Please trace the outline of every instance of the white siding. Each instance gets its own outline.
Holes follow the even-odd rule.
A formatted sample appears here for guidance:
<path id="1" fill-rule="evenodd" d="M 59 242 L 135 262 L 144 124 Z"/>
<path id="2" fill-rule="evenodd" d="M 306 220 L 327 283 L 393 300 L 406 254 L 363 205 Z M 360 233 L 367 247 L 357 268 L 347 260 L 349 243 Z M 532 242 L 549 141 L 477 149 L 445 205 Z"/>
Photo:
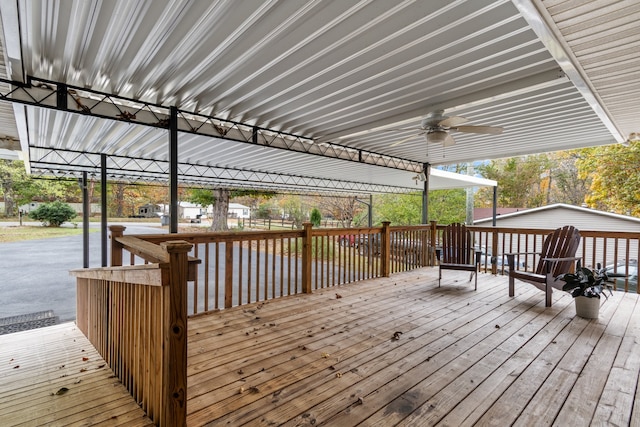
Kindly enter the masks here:
<path id="1" fill-rule="evenodd" d="M 532 228 L 553 229 L 568 225 L 572 225 L 582 231 L 605 231 L 640 232 L 640 219 L 610 214 L 595 210 L 565 205 L 555 205 L 553 206 L 510 214 L 497 218 L 496 227 L 519 228 Z M 583 265 L 593 267 L 598 263 L 606 265 L 623 260 L 639 260 L 639 239 L 625 240 L 620 239 L 584 238 L 578 250 L 577 256 L 584 256 Z M 529 241 L 528 245 L 525 244 L 525 237 L 521 235 L 519 249 L 517 239 L 510 244 L 507 241 L 506 247 L 499 247 L 496 253 L 515 252 L 523 251 L 526 246 L 530 250 L 534 246 L 533 241 Z M 491 221 L 479 220 L 474 225 L 483 226 L 491 226 Z M 534 244 L 538 251 L 541 246 L 541 238 Z M 527 260 L 528 264 L 533 260 Z"/>

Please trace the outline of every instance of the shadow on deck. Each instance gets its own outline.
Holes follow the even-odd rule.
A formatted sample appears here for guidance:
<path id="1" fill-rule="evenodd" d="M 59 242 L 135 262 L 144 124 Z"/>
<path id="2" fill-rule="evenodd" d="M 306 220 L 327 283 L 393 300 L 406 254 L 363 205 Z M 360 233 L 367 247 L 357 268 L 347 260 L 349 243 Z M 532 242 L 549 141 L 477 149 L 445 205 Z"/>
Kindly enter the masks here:
<path id="1" fill-rule="evenodd" d="M 576 317 L 572 297 L 556 291 L 552 308 L 544 308 L 544 293 L 518 282 L 514 299 L 507 296 L 507 277 L 480 274 L 476 293 L 466 273 L 446 272 L 438 289 L 436 269 L 427 268 L 340 287 L 238 307 L 189 319 L 188 335 L 188 425 L 333 425 L 337 426 L 366 425 L 585 425 L 592 424 L 639 425 L 636 390 L 640 368 L 640 316 L 637 295 L 618 293 L 603 303 L 599 320 L 590 321 Z M 63 398 L 88 406 L 89 395 L 120 403 L 102 407 L 104 422 L 126 419 L 143 421 L 132 398 L 105 397 L 125 389 L 105 369 L 95 366 L 98 355 L 70 324 L 0 337 L 3 376 L 2 395 L 22 395 L 0 403 L 0 425 L 13 425 L 19 414 L 43 413 L 62 407 Z M 39 367 L 45 387 L 36 392 L 26 368 L 30 358 Z M 77 376 L 87 391 L 77 396 L 73 382 Z M 71 390 L 63 396 L 49 396 L 64 385 Z M 59 344 L 49 345 L 46 336 L 55 337 Z M 58 416 L 66 415 L 67 409 L 56 409 Z M 33 350 L 44 345 L 49 351 Z"/>

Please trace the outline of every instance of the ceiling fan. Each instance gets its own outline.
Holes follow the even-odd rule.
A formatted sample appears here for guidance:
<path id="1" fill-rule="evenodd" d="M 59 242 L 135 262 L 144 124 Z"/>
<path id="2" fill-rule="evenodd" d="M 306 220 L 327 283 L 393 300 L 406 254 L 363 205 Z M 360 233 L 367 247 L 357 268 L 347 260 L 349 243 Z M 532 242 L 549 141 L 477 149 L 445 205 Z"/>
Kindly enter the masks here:
<path id="1" fill-rule="evenodd" d="M 419 128 L 411 128 L 421 131 L 416 135 L 424 135 L 427 143 L 442 143 L 444 147 L 455 145 L 455 141 L 450 132 L 454 131 L 466 133 L 491 134 L 502 134 L 503 127 L 483 126 L 459 126 L 463 123 L 468 122 L 467 118 L 456 116 L 444 116 L 444 110 L 437 110 L 424 117 Z M 416 134 L 391 144 L 392 147 L 399 145 L 409 140 L 414 139 Z M 405 128 L 399 130 L 409 130 Z"/>

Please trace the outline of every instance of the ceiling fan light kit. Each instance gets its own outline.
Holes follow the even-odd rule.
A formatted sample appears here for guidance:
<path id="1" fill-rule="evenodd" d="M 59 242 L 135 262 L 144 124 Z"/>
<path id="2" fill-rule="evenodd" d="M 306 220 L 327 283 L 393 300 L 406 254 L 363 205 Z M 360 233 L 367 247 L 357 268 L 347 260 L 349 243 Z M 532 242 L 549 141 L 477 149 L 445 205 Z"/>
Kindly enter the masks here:
<path id="1" fill-rule="evenodd" d="M 417 135 L 415 134 L 394 143 L 390 146 L 396 146 L 413 139 L 418 135 L 423 135 L 427 144 L 442 144 L 444 148 L 457 144 L 451 134 L 452 131 L 464 133 L 487 134 L 493 135 L 502 134 L 503 127 L 485 126 L 459 126 L 463 123 L 467 123 L 468 119 L 463 117 L 455 116 L 444 116 L 444 110 L 439 110 L 428 113 L 422 120 Z"/>
<path id="2" fill-rule="evenodd" d="M 447 138 L 448 134 L 446 131 L 442 130 L 434 130 L 427 132 L 427 133 L 425 137 L 427 142 L 430 143 L 440 143 L 444 142 Z"/>

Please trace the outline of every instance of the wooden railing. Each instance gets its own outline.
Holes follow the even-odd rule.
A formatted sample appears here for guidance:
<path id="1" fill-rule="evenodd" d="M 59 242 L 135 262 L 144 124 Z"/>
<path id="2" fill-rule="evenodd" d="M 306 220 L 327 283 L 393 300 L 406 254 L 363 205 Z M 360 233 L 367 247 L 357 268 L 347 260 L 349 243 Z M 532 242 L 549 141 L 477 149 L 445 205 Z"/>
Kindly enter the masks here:
<path id="1" fill-rule="evenodd" d="M 392 227 L 386 222 L 382 227 L 337 229 L 313 229 L 309 223 L 301 230 L 229 232 L 215 233 L 198 232 L 194 233 L 139 235 L 134 237 L 155 245 L 174 239 L 181 239 L 194 245 L 190 255 L 203 261 L 188 288 L 188 314 L 194 315 L 224 308 L 322 289 L 417 268 L 431 264 L 430 248 L 431 228 L 422 226 Z M 114 229 L 112 233 L 115 253 L 111 256 L 118 260 L 126 258 L 123 254 L 124 244 L 130 236 L 123 236 L 122 229 Z M 143 262 L 135 252 L 129 251 L 128 262 L 132 264 Z"/>
<path id="2" fill-rule="evenodd" d="M 394 227 L 385 222 L 382 227 L 350 229 L 314 229 L 307 223 L 303 230 L 282 231 L 168 234 L 124 236 L 124 227 L 112 226 L 112 267 L 76 270 L 72 272 L 77 278 L 77 323 L 146 412 L 158 425 L 179 426 L 186 422 L 186 338 L 187 316 L 229 307 L 322 289 L 434 264 L 434 250 L 439 244 L 441 227 L 432 222 L 429 226 Z M 504 274 L 506 265 L 505 252 L 538 252 L 544 238 L 551 230 L 490 227 L 468 227 L 474 234 L 475 245 L 485 251 L 481 271 Z M 614 265 L 618 273 L 628 272 L 633 259 L 637 264 L 640 233 L 581 231 L 582 240 L 579 252 L 584 265 Z M 528 269 L 533 269 L 538 261 L 533 255 L 517 259 Z M 130 266 L 122 266 L 127 251 Z"/>
<path id="3" fill-rule="evenodd" d="M 186 426 L 186 373 L 187 281 L 190 274 L 195 275 L 195 261 L 189 262 L 188 253 L 193 245 L 183 241 L 172 241 L 156 245 L 127 235 L 112 244 L 112 267 L 75 270 L 70 272 L 77 277 L 77 324 L 131 394 L 156 424 L 163 426 Z M 126 249 L 146 261 L 143 265 L 121 266 L 121 249 Z"/>

